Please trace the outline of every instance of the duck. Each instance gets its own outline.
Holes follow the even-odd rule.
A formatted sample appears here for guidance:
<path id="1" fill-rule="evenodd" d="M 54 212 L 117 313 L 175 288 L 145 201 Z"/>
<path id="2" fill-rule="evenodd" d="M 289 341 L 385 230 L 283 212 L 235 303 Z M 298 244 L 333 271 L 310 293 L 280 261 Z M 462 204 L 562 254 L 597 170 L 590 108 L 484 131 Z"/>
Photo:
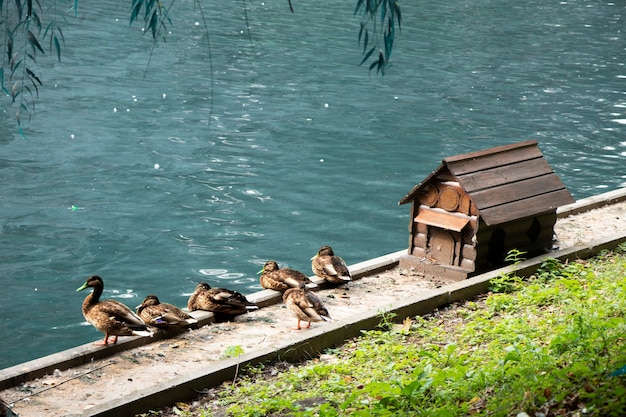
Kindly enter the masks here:
<path id="1" fill-rule="evenodd" d="M 136 307 L 137 313 L 142 320 L 148 325 L 160 328 L 166 328 L 187 327 L 198 323 L 198 321 L 178 307 L 168 303 L 162 303 L 156 295 L 151 294 L 146 296 L 141 304 Z"/>
<path id="2" fill-rule="evenodd" d="M 303 285 L 299 288 L 291 288 L 285 291 L 283 295 L 283 301 L 287 307 L 297 318 L 297 325 L 295 330 L 302 330 L 301 321 L 305 321 L 309 323 L 303 328 L 310 328 L 311 322 L 332 321 L 330 316 L 322 301 L 317 294 L 310 292 Z"/>
<path id="3" fill-rule="evenodd" d="M 94 289 L 84 300 L 82 304 L 82 313 L 86 320 L 94 327 L 105 335 L 102 341 L 93 344 L 106 347 L 109 343 L 116 344 L 119 336 L 151 336 L 154 334 L 148 328 L 141 318 L 136 314 L 127 306 L 122 303 L 115 300 L 100 300 L 104 287 L 103 281 L 101 277 L 96 275 L 92 275 L 75 291 L 81 291 L 89 287 Z"/>
<path id="4" fill-rule="evenodd" d="M 244 295 L 236 291 L 223 288 L 212 288 L 207 282 L 200 282 L 196 287 L 194 292 L 190 297 L 188 301 L 188 311 L 202 310 L 224 315 L 239 315 L 259 308 L 255 304 L 250 302 Z"/>
<path id="5" fill-rule="evenodd" d="M 311 259 L 312 263 L 312 269 L 315 275 L 333 284 L 344 284 L 350 282 L 352 278 L 348 268 L 346 264 L 342 258 L 335 256 L 333 250 L 330 246 L 324 245 L 318 251 Z"/>
<path id="6" fill-rule="evenodd" d="M 265 263 L 263 268 L 256 274 L 260 274 L 260 284 L 265 289 L 270 289 L 283 292 L 291 288 L 299 288 L 302 283 L 308 288 L 314 288 L 318 286 L 311 281 L 309 277 L 300 271 L 288 268 L 279 268 L 277 262 L 270 260 Z"/>

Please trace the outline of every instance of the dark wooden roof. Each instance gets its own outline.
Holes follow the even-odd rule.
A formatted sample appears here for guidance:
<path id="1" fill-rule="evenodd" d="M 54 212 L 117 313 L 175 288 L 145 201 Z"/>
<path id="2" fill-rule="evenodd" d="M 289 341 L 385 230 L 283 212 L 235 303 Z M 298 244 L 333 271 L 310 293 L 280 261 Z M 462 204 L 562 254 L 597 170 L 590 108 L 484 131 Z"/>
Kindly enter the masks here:
<path id="1" fill-rule="evenodd" d="M 558 207 L 575 201 L 569 192 L 544 158 L 535 139 L 480 151 L 444 158 L 441 165 L 423 181 L 412 189 L 398 204 L 403 204 L 414 201 L 423 186 L 430 182 L 432 178 L 447 170 L 469 195 L 476 206 L 480 215 L 487 225 L 495 225 L 544 213 L 554 210 Z"/>

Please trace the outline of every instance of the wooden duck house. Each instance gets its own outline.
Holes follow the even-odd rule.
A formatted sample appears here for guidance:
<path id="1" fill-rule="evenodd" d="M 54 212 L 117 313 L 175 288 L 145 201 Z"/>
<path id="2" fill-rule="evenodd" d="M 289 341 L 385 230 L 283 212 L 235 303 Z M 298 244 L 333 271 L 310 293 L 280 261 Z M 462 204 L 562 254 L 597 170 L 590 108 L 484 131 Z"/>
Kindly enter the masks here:
<path id="1" fill-rule="evenodd" d="M 398 204 L 412 203 L 408 254 L 400 259 L 401 267 L 411 267 L 428 277 L 446 277 L 460 280 L 502 265 L 508 252 L 514 249 L 526 252 L 528 256 L 549 250 L 552 246 L 557 207 L 574 202 L 572 196 L 544 158 L 535 139 L 442 159 L 442 164 L 403 198 Z"/>

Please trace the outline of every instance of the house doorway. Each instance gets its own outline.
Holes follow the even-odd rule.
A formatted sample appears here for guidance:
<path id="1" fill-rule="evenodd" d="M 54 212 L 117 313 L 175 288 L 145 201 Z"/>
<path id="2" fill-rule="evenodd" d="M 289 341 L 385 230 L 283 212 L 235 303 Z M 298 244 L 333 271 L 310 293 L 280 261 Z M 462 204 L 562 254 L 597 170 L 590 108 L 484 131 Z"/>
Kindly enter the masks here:
<path id="1" fill-rule="evenodd" d="M 451 233 L 444 230 L 436 230 L 432 232 L 429 241 L 429 250 L 428 252 L 429 256 L 439 263 L 445 265 L 454 265 L 455 255 L 455 240 Z"/>

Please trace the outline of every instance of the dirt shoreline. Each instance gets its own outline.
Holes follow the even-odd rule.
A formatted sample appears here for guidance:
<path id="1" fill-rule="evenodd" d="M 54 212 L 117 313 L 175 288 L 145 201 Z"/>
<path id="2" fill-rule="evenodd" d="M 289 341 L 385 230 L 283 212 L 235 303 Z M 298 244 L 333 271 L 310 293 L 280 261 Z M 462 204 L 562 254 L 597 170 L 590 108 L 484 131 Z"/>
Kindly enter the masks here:
<path id="1" fill-rule="evenodd" d="M 31 417 L 55 415 L 89 415 L 91 408 L 102 403 L 122 398 L 129 393 L 146 387 L 168 378 L 172 378 L 192 372 L 221 360 L 233 349 L 246 352 L 275 347 L 279 341 L 288 340 L 293 337 L 295 320 L 282 304 L 275 304 L 238 317 L 233 322 L 212 324 L 196 330 L 190 330 L 173 337 L 128 350 L 108 358 L 63 371 L 57 370 L 52 374 L 0 392 L 0 398 L 11 404 L 18 414 Z M 333 319 L 339 322 L 360 312 L 377 308 L 383 311 L 394 302 L 448 284 L 445 280 L 423 280 L 408 271 L 396 267 L 390 270 L 364 277 L 344 287 L 325 289 L 319 291 Z M 620 202 L 582 213 L 558 219 L 554 229 L 561 249 L 626 231 L 626 202 Z M 312 328 L 323 327 L 324 323 L 313 323 Z M 94 340 L 98 337 L 94 332 Z"/>

